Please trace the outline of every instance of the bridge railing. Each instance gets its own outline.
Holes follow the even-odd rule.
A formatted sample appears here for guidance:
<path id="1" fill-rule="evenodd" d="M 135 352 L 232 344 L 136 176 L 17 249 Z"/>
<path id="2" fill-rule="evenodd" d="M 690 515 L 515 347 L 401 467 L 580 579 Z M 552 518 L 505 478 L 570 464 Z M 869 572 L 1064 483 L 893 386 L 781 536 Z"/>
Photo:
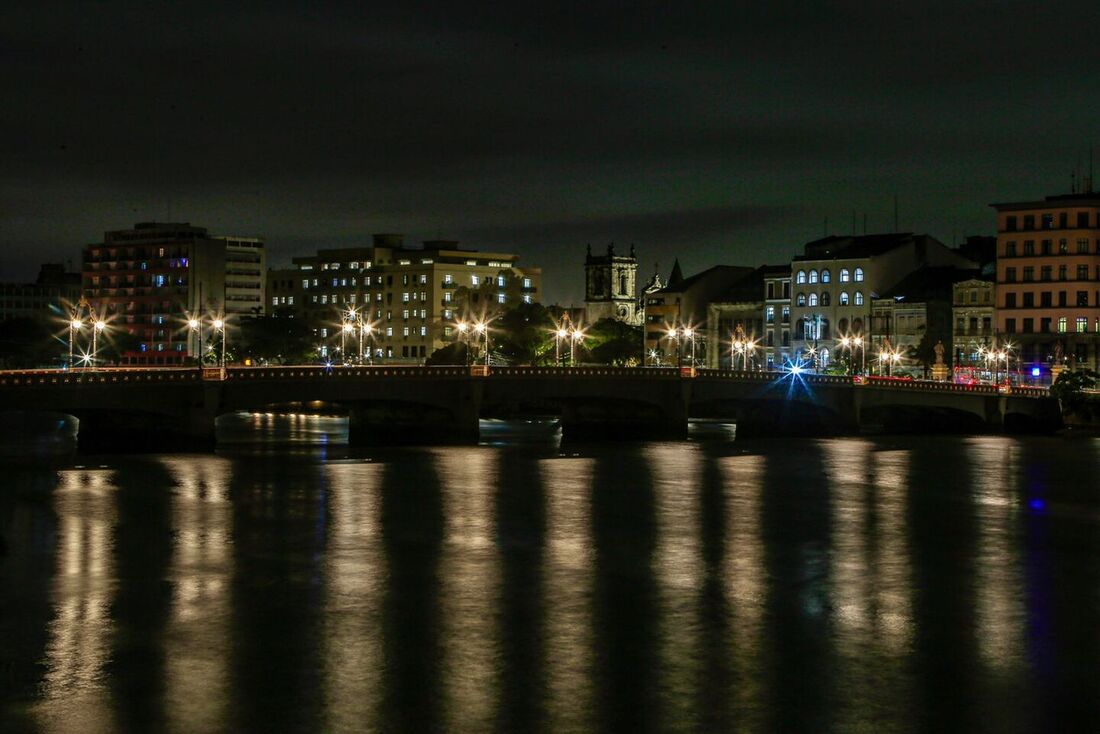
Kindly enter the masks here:
<path id="1" fill-rule="evenodd" d="M 93 384 L 115 384 L 182 383 L 197 382 L 202 379 L 201 371 L 196 368 L 159 368 L 154 370 L 128 368 L 90 370 L 64 370 L 8 371 L 0 372 L 0 387 L 42 387 Z"/>

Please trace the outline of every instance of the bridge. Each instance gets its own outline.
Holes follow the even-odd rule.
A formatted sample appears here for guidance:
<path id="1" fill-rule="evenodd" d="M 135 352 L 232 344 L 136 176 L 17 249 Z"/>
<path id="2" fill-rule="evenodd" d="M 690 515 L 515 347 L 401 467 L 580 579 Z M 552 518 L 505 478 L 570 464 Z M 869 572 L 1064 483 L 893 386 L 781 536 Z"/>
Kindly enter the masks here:
<path id="1" fill-rule="evenodd" d="M 349 440 L 353 443 L 460 443 L 477 441 L 479 419 L 559 416 L 565 436 L 684 436 L 690 418 L 736 421 L 739 436 L 848 434 L 864 431 L 1053 431 L 1062 425 L 1059 405 L 1043 388 L 1015 388 L 1006 393 L 996 387 L 805 374 L 651 368 L 582 367 L 572 368 L 493 367 L 487 374 L 483 368 L 369 366 L 336 367 L 298 366 L 294 367 L 230 367 L 223 371 L 180 368 L 12 371 L 0 372 L 0 410 L 67 414 L 78 418 L 80 446 L 100 450 L 167 450 L 214 445 L 216 418 L 237 411 L 261 412 L 338 411 L 349 416 Z"/>

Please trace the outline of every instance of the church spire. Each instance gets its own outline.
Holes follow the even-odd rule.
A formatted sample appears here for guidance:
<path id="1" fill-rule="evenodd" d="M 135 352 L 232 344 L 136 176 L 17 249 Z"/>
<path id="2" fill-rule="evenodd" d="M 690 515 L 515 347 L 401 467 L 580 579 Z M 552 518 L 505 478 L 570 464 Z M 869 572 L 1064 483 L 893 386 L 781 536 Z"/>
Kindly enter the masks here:
<path id="1" fill-rule="evenodd" d="M 671 287 L 679 284 L 683 279 L 682 273 L 678 258 L 676 258 L 666 287 Z"/>

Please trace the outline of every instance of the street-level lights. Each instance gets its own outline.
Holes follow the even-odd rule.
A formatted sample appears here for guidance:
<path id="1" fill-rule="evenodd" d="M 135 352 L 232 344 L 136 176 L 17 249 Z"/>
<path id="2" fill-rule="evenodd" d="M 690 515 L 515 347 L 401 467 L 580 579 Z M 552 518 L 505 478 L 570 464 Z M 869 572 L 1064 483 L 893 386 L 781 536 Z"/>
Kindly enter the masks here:
<path id="1" fill-rule="evenodd" d="M 573 328 L 570 334 L 570 367 L 575 366 L 575 348 L 578 343 L 583 343 L 584 337 L 584 333 L 582 329 Z"/>
<path id="2" fill-rule="evenodd" d="M 220 366 L 224 371 L 226 364 L 226 324 L 224 319 L 220 318 L 216 318 L 213 322 L 213 328 L 221 333 L 221 343 Z"/>
<path id="3" fill-rule="evenodd" d="M 691 367 L 694 369 L 696 362 L 695 339 L 695 330 L 689 326 L 683 328 L 683 336 L 689 340 L 691 345 Z"/>
<path id="4" fill-rule="evenodd" d="M 682 368 L 682 354 L 680 340 L 680 330 L 674 326 L 668 329 L 666 337 L 669 342 L 675 342 L 677 355 L 677 366 Z"/>
<path id="5" fill-rule="evenodd" d="M 459 342 L 465 344 L 465 362 L 466 366 L 470 366 L 471 362 L 470 356 L 470 350 L 469 337 L 470 325 L 463 321 L 459 321 L 456 325 L 459 332 Z"/>
<path id="6" fill-rule="evenodd" d="M 354 325 L 351 323 L 346 321 L 342 324 L 341 333 L 341 359 L 345 366 L 348 362 L 346 355 L 346 342 L 348 335 L 354 333 Z"/>
<path id="7" fill-rule="evenodd" d="M 373 326 L 360 316 L 359 325 L 359 344 L 360 364 L 363 360 L 364 350 L 364 336 L 366 336 L 368 341 L 367 348 L 367 356 L 369 364 L 373 364 L 373 345 L 369 342 L 372 340 Z"/>
<path id="8" fill-rule="evenodd" d="M 561 365 L 561 355 L 560 357 L 561 342 L 565 339 L 569 337 L 569 333 L 564 327 L 558 327 L 554 333 L 555 341 L 555 364 L 560 367 Z"/>
<path id="9" fill-rule="evenodd" d="M 73 364 L 74 346 L 75 340 L 77 335 L 81 330 L 83 326 L 83 320 L 74 314 L 69 322 L 68 359 L 68 367 L 72 368 Z"/>
<path id="10" fill-rule="evenodd" d="M 92 322 L 92 350 L 91 357 L 93 368 L 96 364 L 98 352 L 98 335 L 106 329 L 106 322 L 100 319 L 96 318 Z"/>
<path id="11" fill-rule="evenodd" d="M 477 335 L 484 337 L 484 363 L 486 367 L 490 367 L 490 349 L 489 330 L 485 322 L 477 322 L 474 326 L 474 330 Z"/>

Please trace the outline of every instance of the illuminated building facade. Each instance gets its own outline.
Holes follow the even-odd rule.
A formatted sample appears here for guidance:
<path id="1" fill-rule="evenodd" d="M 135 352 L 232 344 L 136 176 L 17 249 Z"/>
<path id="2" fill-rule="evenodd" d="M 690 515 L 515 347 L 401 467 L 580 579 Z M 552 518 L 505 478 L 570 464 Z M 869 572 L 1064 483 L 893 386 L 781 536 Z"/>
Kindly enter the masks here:
<path id="1" fill-rule="evenodd" d="M 339 343 L 339 331 L 351 312 L 371 325 L 369 344 L 363 347 L 373 358 L 417 363 L 458 336 L 455 327 L 457 321 L 484 319 L 510 306 L 540 301 L 541 269 L 518 266 L 516 254 L 477 251 L 458 247 L 457 241 L 426 241 L 421 248 L 405 247 L 402 235 L 374 234 L 372 246 L 320 250 L 316 255 L 293 258 L 293 267 L 268 271 L 268 308 L 275 314 L 308 319 L 316 329 L 327 354 Z"/>
<path id="2" fill-rule="evenodd" d="M 1100 193 L 1091 192 L 1086 185 L 1086 192 L 1046 197 L 1041 201 L 995 204 L 997 222 L 996 305 L 995 328 L 1005 341 L 1016 346 L 1013 367 L 1042 370 L 1051 363 L 1059 345 L 1069 366 L 1100 368 Z"/>
<path id="3" fill-rule="evenodd" d="M 123 329 L 133 336 L 133 348 L 122 352 L 122 363 L 136 365 L 181 365 L 197 354 L 200 341 L 191 334 L 186 322 L 191 315 L 204 318 L 256 315 L 263 313 L 264 265 L 264 242 L 255 238 L 209 236 L 206 229 L 185 223 L 137 223 L 132 229 L 107 231 L 102 242 L 83 247 L 82 291 L 94 313 L 107 320 L 113 330 Z"/>

